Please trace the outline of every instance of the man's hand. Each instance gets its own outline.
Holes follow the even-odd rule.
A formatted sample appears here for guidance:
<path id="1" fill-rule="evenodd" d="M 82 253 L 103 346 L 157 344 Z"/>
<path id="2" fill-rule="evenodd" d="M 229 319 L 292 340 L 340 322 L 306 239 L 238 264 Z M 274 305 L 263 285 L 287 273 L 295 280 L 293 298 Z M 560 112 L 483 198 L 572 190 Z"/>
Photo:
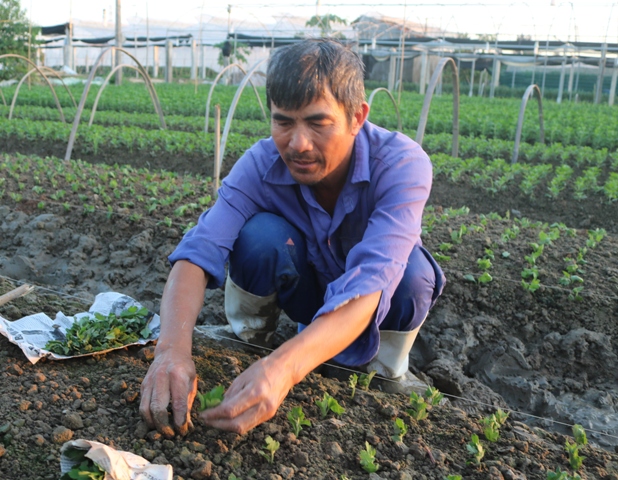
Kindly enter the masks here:
<path id="1" fill-rule="evenodd" d="M 171 400 L 173 423 L 178 433 L 184 437 L 193 426 L 190 417 L 190 411 L 197 392 L 197 380 L 194 363 L 190 355 L 183 354 L 172 349 L 168 349 L 156 355 L 141 386 L 141 393 L 140 414 L 150 427 L 154 427 L 168 438 L 174 437 L 174 429 L 170 426 L 167 408 Z"/>
<path id="2" fill-rule="evenodd" d="M 171 401 L 173 422 L 179 434 L 185 435 L 192 426 L 190 419 L 190 410 L 197 392 L 197 383 L 195 366 L 191 356 L 193 328 L 202 305 L 208 277 L 201 268 L 181 259 L 172 269 L 164 290 L 161 305 L 161 332 L 155 352 L 155 358 L 141 386 L 140 414 L 150 427 L 155 427 L 167 437 L 174 437 L 174 431 L 169 423 L 167 408 Z"/>
<path id="3" fill-rule="evenodd" d="M 272 418 L 294 384 L 289 371 L 290 369 L 278 364 L 271 356 L 260 359 L 237 377 L 225 394 L 223 402 L 216 407 L 206 410 L 200 414 L 203 421 L 208 425 L 221 429 L 235 432 L 242 435 L 256 426 Z"/>

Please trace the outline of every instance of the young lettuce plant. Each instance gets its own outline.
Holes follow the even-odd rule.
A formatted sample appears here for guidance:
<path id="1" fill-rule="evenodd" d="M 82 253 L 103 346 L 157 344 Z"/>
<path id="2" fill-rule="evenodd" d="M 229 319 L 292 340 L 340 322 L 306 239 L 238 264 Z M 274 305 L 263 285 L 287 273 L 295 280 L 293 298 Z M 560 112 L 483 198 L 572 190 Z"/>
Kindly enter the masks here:
<path id="1" fill-rule="evenodd" d="M 375 463 L 376 448 L 372 447 L 366 440 L 365 445 L 365 449 L 360 451 L 360 465 L 365 471 L 369 473 L 373 473 L 377 472 L 379 468 L 379 464 Z"/>
<path id="2" fill-rule="evenodd" d="M 411 408 L 407 409 L 407 413 L 413 418 L 418 421 L 427 418 L 428 415 L 427 410 L 430 406 L 429 406 L 424 398 L 420 395 L 415 392 L 411 392 L 410 399 L 410 404 Z"/>
<path id="3" fill-rule="evenodd" d="M 261 450 L 257 452 L 266 459 L 269 464 L 274 464 L 274 456 L 276 452 L 280 447 L 280 443 L 274 440 L 270 435 L 265 438 L 265 445 L 262 447 L 264 451 Z"/>
<path id="4" fill-rule="evenodd" d="M 358 380 L 358 384 L 362 390 L 367 391 L 371 382 L 373 378 L 377 373 L 378 372 L 374 370 L 366 374 L 361 374 Z"/>
<path id="5" fill-rule="evenodd" d="M 334 398 L 326 392 L 325 392 L 322 400 L 317 399 L 316 403 L 320 409 L 321 417 L 324 418 L 328 415 L 329 411 L 332 411 L 336 416 L 341 414 L 346 410 L 340 406 L 336 399 Z"/>
<path id="6" fill-rule="evenodd" d="M 470 443 L 466 444 L 466 448 L 468 452 L 473 458 L 466 463 L 472 465 L 480 465 L 481 461 L 485 454 L 484 448 L 479 439 L 478 435 L 472 433 Z"/>
<path id="7" fill-rule="evenodd" d="M 311 426 L 311 422 L 305 418 L 305 414 L 302 410 L 302 406 L 293 407 L 288 413 L 287 417 L 292 427 L 292 430 L 297 438 L 304 426 Z"/>
<path id="8" fill-rule="evenodd" d="M 391 437 L 393 441 L 397 443 L 402 442 L 404 437 L 408 431 L 408 428 L 404 421 L 400 418 L 396 418 L 393 424 L 393 429 L 394 433 Z"/>
<path id="9" fill-rule="evenodd" d="M 199 411 L 203 411 L 207 409 L 215 407 L 220 404 L 223 400 L 224 396 L 224 388 L 222 385 L 218 385 L 209 392 L 202 394 L 198 392 L 197 397 L 200 402 Z"/>
<path id="10" fill-rule="evenodd" d="M 358 382 L 358 376 L 355 372 L 349 377 L 348 384 L 351 389 L 351 393 L 350 398 L 354 398 L 355 393 Z"/>

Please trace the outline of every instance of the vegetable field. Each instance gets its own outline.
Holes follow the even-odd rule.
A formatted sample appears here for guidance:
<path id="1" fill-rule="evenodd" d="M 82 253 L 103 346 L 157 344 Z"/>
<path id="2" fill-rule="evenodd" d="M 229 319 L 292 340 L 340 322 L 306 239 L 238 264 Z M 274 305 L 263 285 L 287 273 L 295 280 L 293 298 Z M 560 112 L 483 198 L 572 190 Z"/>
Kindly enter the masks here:
<path id="1" fill-rule="evenodd" d="M 138 417 L 139 385 L 152 359 L 153 347 L 131 348 L 85 359 L 29 364 L 17 348 L 1 337 L 0 478 L 59 478 L 59 448 L 70 437 L 100 441 L 174 467 L 175 479 L 383 478 L 398 479 L 618 479 L 618 233 L 618 116 L 612 106 L 544 103 L 545 144 L 540 142 L 538 106 L 530 102 L 526 114 L 517 164 L 511 162 L 520 101 L 516 99 L 463 98 L 460 110 L 459 158 L 451 157 L 452 96 L 433 99 L 423 145 L 434 163 L 434 185 L 423 220 L 423 242 L 444 269 L 448 284 L 428 318 L 411 353 L 411 370 L 445 395 L 447 402 L 435 401 L 437 391 L 411 397 L 383 392 L 384 380 L 374 379 L 365 387 L 354 373 L 324 366 L 294 388 L 272 420 L 243 436 L 207 429 L 195 419 L 195 428 L 188 436 L 167 438 L 146 428 Z M 96 293 L 111 290 L 130 295 L 156 312 L 168 271 L 166 256 L 216 197 L 213 181 L 214 149 L 213 118 L 204 134 L 207 88 L 182 85 L 157 86 L 168 129 L 162 130 L 144 85 L 131 84 L 104 91 L 90 127 L 89 122 L 96 90 L 90 94 L 70 162 L 63 160 L 76 110 L 66 90 L 57 89 L 67 123 L 63 123 L 49 90 L 39 86 L 23 87 L 13 111 L 0 103 L 0 295 L 25 282 L 40 286 L 33 293 L 0 307 L 0 315 L 12 321 L 35 312 L 72 314 L 88 307 Z M 235 342 L 197 338 L 194 351 L 203 394 L 231 380 L 265 351 L 240 348 Z M 246 90 L 236 111 L 226 149 L 222 176 L 252 143 L 270 134 L 253 91 Z M 415 139 L 423 97 L 404 91 L 400 107 L 403 132 Z M 210 291 L 197 322 L 204 325 L 225 325 L 222 291 Z M 376 95 L 369 121 L 394 130 L 398 123 L 390 99 Z M 220 103 L 224 120 L 236 87 L 217 86 L 211 106 Z M 284 316 L 277 334 L 278 343 L 292 335 L 296 327 Z M 73 97 L 80 98 L 81 86 L 71 86 Z M 13 88 L 2 88 L 5 99 L 12 98 Z"/>

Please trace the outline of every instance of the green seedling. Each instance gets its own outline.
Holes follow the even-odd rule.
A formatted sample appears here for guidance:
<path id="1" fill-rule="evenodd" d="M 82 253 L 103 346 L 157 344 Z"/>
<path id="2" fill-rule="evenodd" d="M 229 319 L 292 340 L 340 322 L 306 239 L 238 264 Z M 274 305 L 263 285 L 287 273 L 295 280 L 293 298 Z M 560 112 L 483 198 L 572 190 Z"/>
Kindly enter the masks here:
<path id="1" fill-rule="evenodd" d="M 493 279 L 493 277 L 486 271 L 479 276 L 477 280 L 479 284 L 483 284 L 490 283 Z"/>
<path id="2" fill-rule="evenodd" d="M 315 403 L 317 404 L 320 409 L 321 418 L 325 418 L 328 414 L 331 410 L 336 416 L 341 414 L 346 410 L 340 406 L 336 399 L 334 398 L 326 392 L 325 392 L 322 400 L 317 399 Z"/>
<path id="3" fill-rule="evenodd" d="M 573 425 L 572 430 L 576 443 L 581 446 L 589 444 L 588 443 L 586 433 L 582 425 L 577 424 Z"/>
<path id="4" fill-rule="evenodd" d="M 488 258 L 480 258 L 478 259 L 477 260 L 477 265 L 482 271 L 486 271 L 490 269 L 492 265 L 491 260 Z"/>
<path id="5" fill-rule="evenodd" d="M 135 305 L 117 315 L 112 312 L 107 316 L 95 312 L 93 317 L 86 315 L 74 322 L 64 335 L 64 340 L 52 340 L 47 342 L 44 349 L 60 355 L 77 355 L 97 352 L 120 347 L 136 342 L 141 338 L 148 338 L 151 334 L 148 324 L 152 316 L 146 308 L 138 309 Z"/>
<path id="6" fill-rule="evenodd" d="M 505 412 L 498 408 L 497 412 L 494 413 L 494 417 L 500 426 L 503 426 L 506 422 L 509 416 L 509 412 Z"/>
<path id="7" fill-rule="evenodd" d="M 579 286 L 572 289 L 571 293 L 569 295 L 569 300 L 574 301 L 583 301 L 583 298 L 580 294 L 584 287 L 583 286 Z"/>
<path id="8" fill-rule="evenodd" d="M 579 455 L 579 447 L 581 446 L 576 443 L 571 443 L 567 440 L 565 444 L 565 451 L 567 452 L 569 459 L 569 463 L 572 469 L 575 471 L 579 470 L 581 467 L 585 458 Z"/>
<path id="9" fill-rule="evenodd" d="M 485 418 L 481 422 L 483 425 L 483 432 L 486 439 L 491 442 L 496 442 L 499 438 L 499 424 L 495 417 L 495 413 L 490 416 Z"/>
<path id="10" fill-rule="evenodd" d="M 391 437 L 394 442 L 402 442 L 404 437 L 408 430 L 407 426 L 403 420 L 399 418 L 396 418 L 393 424 L 394 435 Z"/>
<path id="11" fill-rule="evenodd" d="M 355 392 L 356 392 L 356 388 L 359 379 L 357 374 L 353 373 L 349 378 L 348 383 L 351 389 L 351 393 L 350 398 L 354 398 Z"/>
<path id="12" fill-rule="evenodd" d="M 439 249 L 441 252 L 445 252 L 449 250 L 453 247 L 453 244 L 445 242 L 439 245 Z"/>
<path id="13" fill-rule="evenodd" d="M 311 422 L 309 420 L 305 419 L 305 415 L 303 411 L 301 406 L 296 406 L 298 407 L 294 407 L 288 412 L 287 417 L 292 426 L 292 430 L 297 437 L 299 436 L 300 432 L 303 428 L 303 426 L 311 426 Z"/>
<path id="14" fill-rule="evenodd" d="M 427 403 L 432 406 L 439 405 L 442 400 L 443 400 L 444 396 L 437 388 L 433 387 L 428 387 L 424 394 L 426 398 Z"/>
<path id="15" fill-rule="evenodd" d="M 65 453 L 66 456 L 72 460 L 78 463 L 60 477 L 60 480 L 104 480 L 106 476 L 106 471 L 102 469 L 93 461 L 85 456 L 88 451 L 79 449 L 69 448 Z"/>
<path id="16" fill-rule="evenodd" d="M 550 471 L 547 472 L 547 480 L 581 480 L 581 476 L 577 473 L 569 474 L 565 471 L 561 471 L 559 467 L 556 472 Z"/>
<path id="17" fill-rule="evenodd" d="M 276 452 L 280 447 L 280 443 L 274 440 L 270 435 L 265 438 L 265 446 L 262 447 L 264 451 L 261 450 L 257 452 L 266 459 L 269 464 L 274 464 L 274 456 Z"/>
<path id="18" fill-rule="evenodd" d="M 459 475 L 447 475 L 449 476 L 445 477 L 445 480 L 462 480 L 462 477 Z"/>
<path id="19" fill-rule="evenodd" d="M 436 261 L 441 262 L 447 262 L 451 260 L 451 256 L 447 255 L 443 255 L 436 252 L 435 251 L 432 255 Z"/>
<path id="20" fill-rule="evenodd" d="M 485 451 L 483 446 L 480 442 L 478 435 L 472 433 L 470 443 L 466 444 L 466 448 L 468 452 L 473 458 L 467 462 L 467 464 L 476 465 L 480 464 L 481 461 L 485 454 Z"/>
<path id="21" fill-rule="evenodd" d="M 410 404 L 411 408 L 407 409 L 407 413 L 413 418 L 418 421 L 427 418 L 428 415 L 427 410 L 429 406 L 423 397 L 415 392 L 411 392 L 410 399 Z"/>
<path id="22" fill-rule="evenodd" d="M 361 389 L 367 391 L 371 382 L 373 378 L 377 373 L 378 372 L 374 370 L 366 374 L 361 374 L 358 380 L 358 384 Z"/>
<path id="23" fill-rule="evenodd" d="M 376 449 L 374 448 L 366 441 L 365 444 L 365 449 L 360 451 L 360 465 L 366 472 L 370 473 L 374 473 L 379 470 L 379 465 L 375 461 Z"/>
<path id="24" fill-rule="evenodd" d="M 197 397 L 200 403 L 198 410 L 203 411 L 207 409 L 215 407 L 220 404 L 223 400 L 224 396 L 224 388 L 222 385 L 218 385 L 209 392 L 204 394 L 197 392 Z"/>

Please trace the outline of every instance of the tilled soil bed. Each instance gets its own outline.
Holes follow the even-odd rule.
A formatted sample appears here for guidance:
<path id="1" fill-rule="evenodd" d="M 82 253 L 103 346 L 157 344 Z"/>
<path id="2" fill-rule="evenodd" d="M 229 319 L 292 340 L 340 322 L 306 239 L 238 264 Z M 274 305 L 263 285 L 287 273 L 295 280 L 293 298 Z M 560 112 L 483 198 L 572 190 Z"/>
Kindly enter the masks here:
<path id="1" fill-rule="evenodd" d="M 171 463 L 178 478 L 280 478 L 367 478 L 357 459 L 366 442 L 377 447 L 378 478 L 442 479 L 451 474 L 471 478 L 547 478 L 546 471 L 569 467 L 563 445 L 573 423 L 583 424 L 593 445 L 582 448 L 584 478 L 618 478 L 618 458 L 613 452 L 618 440 L 618 352 L 616 322 L 618 315 L 618 238 L 615 233 L 581 228 L 581 216 L 571 223 L 567 214 L 554 220 L 547 214 L 518 219 L 502 198 L 494 211 L 484 198 L 466 199 L 471 209 L 447 209 L 462 204 L 438 179 L 434 188 L 442 203 L 431 202 L 424 219 L 424 244 L 440 258 L 449 283 L 424 326 L 411 355 L 411 370 L 449 396 L 449 404 L 432 408 L 426 420 L 415 421 L 406 413 L 408 398 L 379 391 L 378 384 L 351 399 L 345 371 L 327 379 L 316 371 L 295 387 L 274 419 L 242 437 L 206 428 L 196 421 L 196 429 L 188 437 L 167 439 L 145 429 L 138 416 L 139 385 L 152 358 L 152 348 L 131 348 L 86 360 L 42 361 L 32 367 L 18 349 L 0 337 L 0 370 L 3 374 L 0 416 L 0 479 L 58 478 L 58 449 L 68 437 L 98 440 L 157 462 Z M 189 220 L 195 220 L 202 206 L 198 202 L 213 190 L 202 178 L 158 177 L 147 171 L 107 172 L 81 180 L 65 174 L 22 172 L 17 167 L 6 180 L 0 204 L 0 276 L 42 285 L 33 294 L 0 307 L 0 315 L 12 321 L 40 310 L 53 317 L 58 310 L 70 315 L 88 307 L 96 293 L 112 290 L 130 295 L 156 312 L 169 268 L 165 259 L 178 242 Z M 194 353 L 204 391 L 218 384 L 228 386 L 236 374 L 265 352 L 244 350 L 197 337 Z M 480 421 L 499 407 L 513 410 L 497 444 L 484 441 Z M 208 291 L 198 324 L 225 325 L 222 290 Z M 320 419 L 315 402 L 326 390 L 347 409 L 341 417 Z M 294 439 L 286 418 L 287 411 L 299 404 L 313 424 Z M 480 466 L 467 465 L 466 445 L 474 432 L 480 435 L 487 452 Z M 271 466 L 258 453 L 267 434 L 282 444 Z M 393 419 L 402 418 L 410 428 L 401 446 L 391 441 Z M 178 204 L 160 205 L 152 212 L 146 212 L 149 198 L 180 197 Z M 522 274 L 534 266 L 539 282 L 535 289 L 522 287 Z M 150 194 L 153 182 L 176 184 L 177 192 Z M 283 317 L 278 342 L 292 335 L 295 327 Z M 0 281 L 0 295 L 18 284 L 5 278 Z M 100 185 L 113 179 L 119 188 L 100 191 Z M 67 192 L 61 201 L 50 197 L 61 190 Z M 567 269 L 584 282 L 564 276 Z M 187 215 L 175 209 L 190 205 Z M 530 263 L 535 248 L 541 254 Z M 524 277 L 529 287 L 534 278 Z"/>
<path id="2" fill-rule="evenodd" d="M 156 463 L 172 464 L 176 479 L 229 478 L 232 473 L 238 478 L 274 479 L 287 478 L 328 479 L 354 478 L 442 479 L 449 475 L 460 475 L 467 479 L 491 479 L 514 478 L 545 479 L 547 470 L 567 469 L 568 460 L 563 448 L 567 436 L 528 426 L 514 417 L 508 419 L 496 443 L 483 442 L 487 452 L 480 465 L 467 465 L 466 445 L 474 432 L 482 438 L 481 414 L 469 414 L 450 403 L 432 408 L 427 419 L 416 421 L 407 414 L 408 400 L 404 395 L 382 393 L 379 389 L 357 390 L 353 398 L 347 383 L 312 373 L 292 390 L 274 418 L 243 436 L 207 428 L 194 417 L 195 429 L 185 437 L 166 438 L 142 424 L 138 412 L 140 382 L 153 358 L 153 347 L 131 348 L 89 358 L 61 361 L 43 360 L 32 366 L 17 347 L 0 337 L 0 370 L 2 374 L 2 407 L 0 411 L 1 446 L 0 476 L 9 479 L 54 479 L 59 477 L 59 448 L 70 438 L 84 438 L 102 442 L 121 450 L 132 451 Z M 228 386 L 236 375 L 258 358 L 257 354 L 227 347 L 207 338 L 196 338 L 193 352 L 200 380 L 200 390 L 205 391 L 219 384 Z M 618 479 L 618 455 L 587 445 L 580 453 L 585 456 L 582 478 Z M 85 308 L 80 302 L 53 295 L 35 293 L 13 302 L 13 314 Z M 334 396 L 345 409 L 343 414 L 322 419 L 315 403 L 325 391 Z M 292 432 L 285 415 L 294 406 L 301 406 L 313 425 L 303 429 L 297 438 Z M 376 461 L 380 466 L 377 474 L 368 475 L 359 465 L 359 451 L 365 447 L 365 441 L 377 448 Z M 268 435 L 281 443 L 273 465 L 269 464 L 258 453 Z M 400 444 L 392 440 L 393 420 L 403 418 L 410 429 Z M 11 285 L 5 281 L 0 289 L 3 294 Z M 6 315 L 6 307 L 0 313 Z"/>

